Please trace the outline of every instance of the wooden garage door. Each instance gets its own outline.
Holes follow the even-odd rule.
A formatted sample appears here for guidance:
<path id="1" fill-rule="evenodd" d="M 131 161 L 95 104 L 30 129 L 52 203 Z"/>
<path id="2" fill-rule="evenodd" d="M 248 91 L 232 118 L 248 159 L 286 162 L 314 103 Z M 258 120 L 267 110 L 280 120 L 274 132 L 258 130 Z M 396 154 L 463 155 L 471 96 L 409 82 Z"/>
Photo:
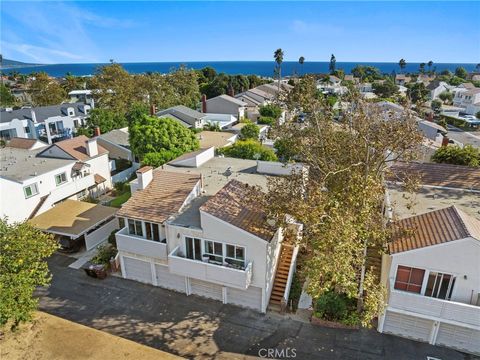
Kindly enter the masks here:
<path id="1" fill-rule="evenodd" d="M 476 354 L 480 354 L 480 331 L 476 330 L 444 323 L 441 323 L 438 332 L 436 340 L 436 344 L 445 346 L 455 348 L 459 350 L 468 352 Z"/>
<path id="2" fill-rule="evenodd" d="M 151 267 L 149 262 L 144 261 L 137 259 L 132 258 L 123 256 L 124 265 L 126 274 L 125 275 L 126 278 L 142 282 L 151 284 L 152 280 Z"/>
<path id="3" fill-rule="evenodd" d="M 234 304 L 240 306 L 250 308 L 261 312 L 262 306 L 262 289 L 257 287 L 250 286 L 247 290 L 243 290 L 232 288 L 227 288 L 227 303 Z"/>
<path id="4" fill-rule="evenodd" d="M 387 311 L 384 325 L 383 332 L 388 333 L 421 341 L 428 342 L 433 325 L 433 321 L 412 316 L 400 314 L 395 313 Z"/>
<path id="5" fill-rule="evenodd" d="M 157 286 L 185 293 L 185 277 L 170 273 L 167 266 L 155 264 L 155 269 L 157 282 Z"/>
<path id="6" fill-rule="evenodd" d="M 222 293 L 222 286 L 217 284 L 212 283 L 194 279 L 190 279 L 191 293 L 197 295 L 222 301 L 223 298 Z"/>

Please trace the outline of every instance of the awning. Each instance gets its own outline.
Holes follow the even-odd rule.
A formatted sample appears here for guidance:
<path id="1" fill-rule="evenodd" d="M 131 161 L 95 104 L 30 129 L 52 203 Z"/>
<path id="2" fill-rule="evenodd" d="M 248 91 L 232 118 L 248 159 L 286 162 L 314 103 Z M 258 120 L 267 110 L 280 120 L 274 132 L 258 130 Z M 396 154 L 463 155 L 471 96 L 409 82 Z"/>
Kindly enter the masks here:
<path id="1" fill-rule="evenodd" d="M 96 185 L 100 184 L 106 181 L 106 179 L 102 176 L 98 174 L 94 174 L 94 180 Z"/>

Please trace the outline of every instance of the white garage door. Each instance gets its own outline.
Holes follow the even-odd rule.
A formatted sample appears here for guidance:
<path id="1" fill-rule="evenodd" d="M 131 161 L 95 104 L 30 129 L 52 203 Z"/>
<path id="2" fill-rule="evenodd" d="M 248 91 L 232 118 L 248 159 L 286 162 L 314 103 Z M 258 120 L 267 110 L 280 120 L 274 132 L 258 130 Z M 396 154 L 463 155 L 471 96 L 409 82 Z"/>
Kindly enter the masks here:
<path id="1" fill-rule="evenodd" d="M 232 304 L 257 310 L 257 311 L 261 311 L 262 305 L 262 289 L 257 287 L 250 286 L 247 290 L 243 290 L 232 288 L 227 288 L 227 302 Z"/>
<path id="2" fill-rule="evenodd" d="M 185 293 L 185 277 L 170 273 L 167 266 L 155 264 L 155 269 L 157 282 L 157 286 Z"/>
<path id="3" fill-rule="evenodd" d="M 441 323 L 438 332 L 436 342 L 437 345 L 442 345 L 471 353 L 480 354 L 480 331 L 457 326 L 449 324 Z"/>
<path id="4" fill-rule="evenodd" d="M 126 274 L 125 275 L 126 278 L 143 282 L 151 284 L 152 280 L 151 267 L 149 262 L 144 261 L 128 257 L 123 256 L 124 265 Z"/>
<path id="5" fill-rule="evenodd" d="M 433 321 L 416 317 L 400 314 L 395 313 L 387 311 L 385 320 L 384 325 L 383 332 L 397 335 L 421 341 L 428 342 L 431 330 L 433 325 Z"/>
<path id="6" fill-rule="evenodd" d="M 212 283 L 194 279 L 190 279 L 191 293 L 197 295 L 222 301 L 223 300 L 222 291 L 222 286 Z"/>

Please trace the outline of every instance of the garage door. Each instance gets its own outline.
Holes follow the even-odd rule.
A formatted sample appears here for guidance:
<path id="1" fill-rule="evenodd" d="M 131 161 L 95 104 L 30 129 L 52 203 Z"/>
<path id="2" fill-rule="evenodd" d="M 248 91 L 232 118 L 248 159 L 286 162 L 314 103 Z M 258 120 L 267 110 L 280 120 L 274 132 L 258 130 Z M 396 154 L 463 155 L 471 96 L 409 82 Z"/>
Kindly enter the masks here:
<path id="1" fill-rule="evenodd" d="M 185 293 L 185 277 L 170 273 L 167 266 L 159 265 L 160 264 L 155 264 L 156 277 L 157 281 L 157 285 L 164 288 L 170 289 L 184 293 Z"/>
<path id="2" fill-rule="evenodd" d="M 480 331 L 457 326 L 449 324 L 441 323 L 438 332 L 436 342 L 437 345 L 442 345 L 471 353 L 480 354 Z"/>
<path id="3" fill-rule="evenodd" d="M 247 290 L 241 290 L 233 288 L 227 288 L 227 302 L 232 304 L 257 310 L 257 311 L 261 311 L 262 305 L 262 289 L 257 287 L 250 286 Z"/>
<path id="4" fill-rule="evenodd" d="M 126 274 L 125 275 L 126 278 L 143 282 L 151 284 L 152 280 L 151 267 L 149 262 L 144 261 L 128 257 L 123 256 L 123 260 Z"/>
<path id="5" fill-rule="evenodd" d="M 222 286 L 212 283 L 194 279 L 190 279 L 191 293 L 197 295 L 222 301 L 223 300 L 222 291 Z"/>
<path id="6" fill-rule="evenodd" d="M 428 342 L 433 325 L 433 321 L 416 317 L 400 314 L 395 313 L 387 311 L 384 326 L 383 332 L 397 335 L 421 341 Z"/>

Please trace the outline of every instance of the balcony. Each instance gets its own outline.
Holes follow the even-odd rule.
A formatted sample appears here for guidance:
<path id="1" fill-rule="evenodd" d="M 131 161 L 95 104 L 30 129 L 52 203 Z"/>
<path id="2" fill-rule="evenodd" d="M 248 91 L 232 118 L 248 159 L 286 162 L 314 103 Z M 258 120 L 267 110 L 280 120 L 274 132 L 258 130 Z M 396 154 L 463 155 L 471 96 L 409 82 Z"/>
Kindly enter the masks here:
<path id="1" fill-rule="evenodd" d="M 177 246 L 168 256 L 168 264 L 170 272 L 192 278 L 219 284 L 244 290 L 248 288 L 251 282 L 253 271 L 253 266 L 252 262 L 249 262 L 244 270 L 237 269 L 186 258 L 181 254 Z"/>
<path id="2" fill-rule="evenodd" d="M 72 178 L 72 180 L 64 184 L 60 185 L 51 191 L 49 198 L 49 200 L 52 204 L 72 196 L 77 193 L 87 189 L 95 184 L 94 177 L 93 173 L 88 175 L 83 177 L 78 177 Z"/>
<path id="3" fill-rule="evenodd" d="M 128 229 L 129 228 L 125 227 L 115 234 L 116 238 L 117 246 L 118 250 L 132 253 L 148 257 L 152 257 L 164 260 L 167 260 L 167 247 L 166 243 L 149 240 L 138 236 L 128 234 Z"/>
<path id="4" fill-rule="evenodd" d="M 391 290 L 389 294 L 388 307 L 437 318 L 440 320 L 445 320 L 464 324 L 468 324 L 472 326 L 480 327 L 480 307 L 468 304 L 428 297 L 412 293 L 394 290 Z"/>

